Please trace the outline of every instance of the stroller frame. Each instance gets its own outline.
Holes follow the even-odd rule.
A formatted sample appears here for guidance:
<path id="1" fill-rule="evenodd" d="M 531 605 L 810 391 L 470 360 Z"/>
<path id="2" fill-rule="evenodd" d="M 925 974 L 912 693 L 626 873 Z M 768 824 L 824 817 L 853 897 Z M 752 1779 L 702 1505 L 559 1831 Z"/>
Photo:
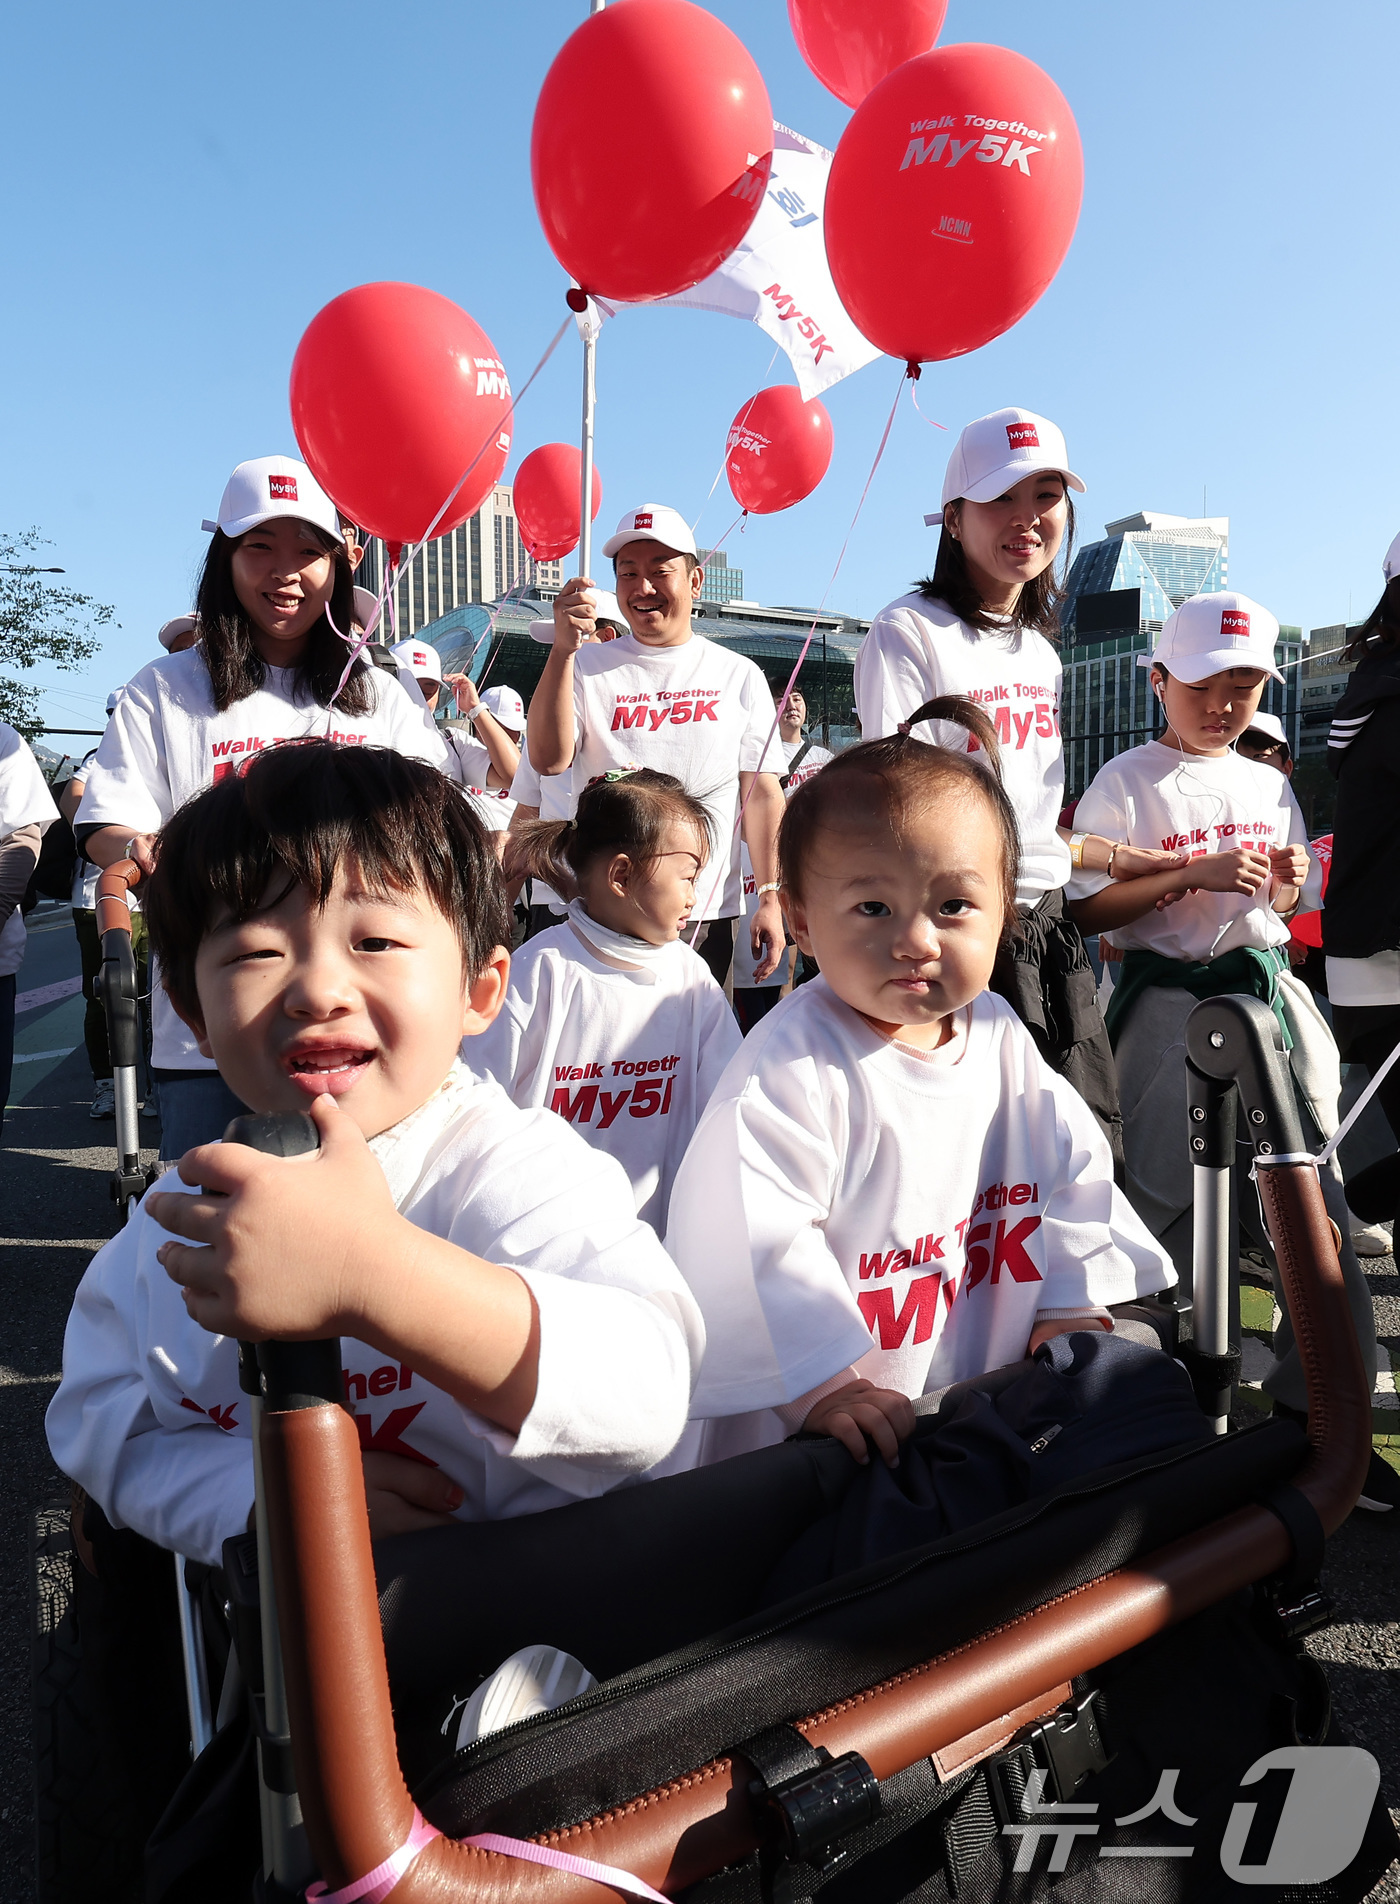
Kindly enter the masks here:
<path id="1" fill-rule="evenodd" d="M 930 1758 L 942 1766 L 968 1767 L 1001 1748 L 1030 1720 L 1048 1721 L 1047 1734 L 1076 1730 L 1073 1720 L 1056 1721 L 1075 1679 L 1256 1582 L 1281 1577 L 1284 1594 L 1356 1502 L 1370 1454 L 1370 1400 L 1313 1159 L 1303 1147 L 1292 1090 L 1272 1015 L 1254 999 L 1230 997 L 1203 1001 L 1188 1020 L 1191 1143 L 1199 1193 L 1194 1375 L 1198 1396 L 1223 1431 L 1235 1364 L 1228 1307 L 1228 1202 L 1221 1193 L 1237 1102 L 1243 1105 L 1261 1196 L 1307 1378 L 1311 1453 L 1281 1503 L 1245 1506 L 976 1638 L 775 1730 L 820 1759 L 819 1774 L 790 1781 L 760 1739 L 718 1757 L 617 1807 L 538 1838 L 675 1894 L 785 1837 L 791 1852 L 831 1845 L 870 1819 L 879 1785 Z M 273 1578 L 295 1781 L 311 1855 L 329 1886 L 337 1889 L 379 1866 L 407 1843 L 418 1813 L 399 1769 L 357 1434 L 341 1405 L 338 1342 L 259 1345 L 259 1571 Z M 420 1851 L 392 1888 L 395 1900 L 592 1904 L 596 1881 L 437 1836 Z M 306 1142 L 268 1128 L 266 1147 L 290 1151 Z M 257 1119 L 266 1126 L 310 1121 Z"/>

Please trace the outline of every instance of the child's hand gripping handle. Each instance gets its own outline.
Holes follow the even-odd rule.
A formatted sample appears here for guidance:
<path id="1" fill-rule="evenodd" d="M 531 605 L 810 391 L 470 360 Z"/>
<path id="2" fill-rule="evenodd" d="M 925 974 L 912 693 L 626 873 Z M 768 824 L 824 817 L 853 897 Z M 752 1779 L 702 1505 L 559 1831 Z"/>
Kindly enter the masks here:
<path id="1" fill-rule="evenodd" d="M 265 1408 L 281 1410 L 340 1403 L 342 1386 L 339 1338 L 315 1341 L 239 1343 L 239 1379 L 244 1392 L 262 1396 Z M 222 1140 L 281 1157 L 295 1157 L 319 1148 L 319 1133 L 313 1119 L 307 1114 L 267 1115 L 247 1113 L 229 1122 Z"/>

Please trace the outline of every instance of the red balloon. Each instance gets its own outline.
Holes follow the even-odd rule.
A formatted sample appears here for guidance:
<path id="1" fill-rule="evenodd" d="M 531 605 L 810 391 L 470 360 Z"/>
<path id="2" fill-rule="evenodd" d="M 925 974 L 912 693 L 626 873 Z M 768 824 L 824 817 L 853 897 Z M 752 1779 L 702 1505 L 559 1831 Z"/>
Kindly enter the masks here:
<path id="1" fill-rule="evenodd" d="M 531 160 L 536 205 L 546 239 L 560 263 L 586 292 L 621 301 L 649 301 L 684 290 L 714 271 L 742 240 L 760 205 L 768 182 L 773 142 L 772 110 L 762 78 L 749 52 L 728 28 L 690 0 L 615 0 L 570 35 L 544 78 L 533 122 Z"/>
<path id="2" fill-rule="evenodd" d="M 859 330 L 879 349 L 909 362 L 940 360 L 970 352 L 1009 329 L 1030 309 L 1054 278 L 1073 236 L 1082 197 L 1083 161 L 1078 131 L 1069 106 L 1053 81 L 1029 59 L 998 45 L 959 44 L 934 50 L 904 64 L 882 81 L 855 111 L 836 149 L 825 201 L 825 241 L 837 293 Z"/>
<path id="3" fill-rule="evenodd" d="M 581 450 L 568 443 L 550 443 L 533 450 L 520 465 L 513 483 L 514 506 L 519 534 L 533 560 L 554 561 L 566 555 L 579 543 L 582 476 Z M 598 516 L 602 495 L 601 479 L 596 465 L 592 469 L 591 519 Z"/>
<path id="4" fill-rule="evenodd" d="M 494 345 L 470 316 L 445 297 L 411 283 L 381 282 L 358 286 L 331 300 L 310 322 L 298 346 L 291 371 L 290 404 L 294 431 L 308 466 L 339 507 L 357 524 L 393 543 L 417 542 L 433 524 L 434 536 L 445 534 L 477 510 L 500 478 L 511 445 L 509 381 Z"/>
<path id="5" fill-rule="evenodd" d="M 801 56 L 820 83 L 849 106 L 856 107 L 879 82 L 901 64 L 932 49 L 944 22 L 948 0 L 837 0 L 788 0 L 789 22 Z"/>
<path id="6" fill-rule="evenodd" d="M 740 409 L 729 430 L 725 466 L 731 491 L 742 508 L 758 515 L 784 510 L 808 496 L 825 476 L 833 451 L 833 428 L 826 408 L 816 398 L 804 402 L 798 389 L 791 386 L 773 386 L 761 391 Z"/>

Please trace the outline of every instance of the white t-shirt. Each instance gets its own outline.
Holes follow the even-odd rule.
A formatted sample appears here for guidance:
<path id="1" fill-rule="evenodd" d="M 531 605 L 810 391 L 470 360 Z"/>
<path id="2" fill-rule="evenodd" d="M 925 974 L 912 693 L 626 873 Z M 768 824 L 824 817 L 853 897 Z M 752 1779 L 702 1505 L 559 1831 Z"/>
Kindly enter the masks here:
<path id="1" fill-rule="evenodd" d="M 535 808 L 539 819 L 552 821 L 571 818 L 574 808 L 571 772 L 542 777 L 530 762 L 527 748 L 522 747 L 519 767 L 510 789 L 511 799 L 517 806 L 521 804 Z M 566 908 L 564 899 L 541 879 L 533 878 L 530 884 L 532 905 L 546 905 L 562 918 Z"/>
<path id="2" fill-rule="evenodd" d="M 263 687 L 221 712 L 215 706 L 208 670 L 198 649 L 163 656 L 140 671 L 127 686 L 110 718 L 89 770 L 74 827 L 115 824 L 134 833 L 155 832 L 188 800 L 237 768 L 255 751 L 312 738 L 385 747 L 447 770 L 447 753 L 420 698 L 417 705 L 388 671 L 372 668 L 366 673 L 372 705 L 367 715 L 350 716 L 308 700 L 294 701 L 294 671 L 267 667 Z M 211 1070 L 159 984 L 152 983 L 153 1064 L 158 1068 Z"/>
<path id="3" fill-rule="evenodd" d="M 883 1038 L 817 978 L 782 1001 L 751 1033 L 719 1083 L 679 1172 L 671 1202 L 666 1244 L 698 1299 L 707 1330 L 707 1352 L 691 1410 L 696 1418 L 732 1415 L 792 1402 L 847 1369 L 913 1396 L 1022 1358 L 1037 1318 L 1084 1313 L 1174 1283 L 1172 1266 L 1113 1184 L 1112 1155 L 1081 1097 L 1045 1064 L 1009 1005 L 985 992 L 966 1009 L 964 1038 L 930 1057 Z"/>
<path id="4" fill-rule="evenodd" d="M 679 1439 L 703 1338 L 693 1300 L 652 1232 L 635 1218 L 621 1172 L 546 1113 L 518 1111 L 494 1084 L 474 1078 L 459 1064 L 436 1096 L 372 1144 L 402 1214 L 418 1227 L 522 1274 L 541 1317 L 538 1395 L 517 1437 L 486 1420 L 376 1348 L 342 1337 L 344 1388 L 365 1448 L 401 1454 L 441 1468 L 465 1490 L 459 1520 L 503 1519 L 598 1495 L 656 1465 Z M 93 1260 L 80 1285 L 66 1331 L 62 1380 L 45 1421 L 57 1464 L 98 1500 L 111 1521 L 192 1558 L 217 1563 L 224 1538 L 243 1531 L 253 1492 L 248 1400 L 237 1384 L 237 1343 L 195 1325 L 155 1252 L 168 1237 L 141 1208 Z M 161 1187 L 185 1188 L 173 1173 Z"/>
<path id="5" fill-rule="evenodd" d="M 571 773 L 576 798 L 599 773 L 641 766 L 672 774 L 708 808 L 712 835 L 710 857 L 698 885 L 696 923 L 737 913 L 738 883 L 733 843 L 740 802 L 740 772 L 783 773 L 783 757 L 774 734 L 774 705 L 766 680 L 753 661 L 697 635 L 677 647 L 647 648 L 630 634 L 604 644 L 585 644 L 574 656 L 576 750 Z M 735 912 L 724 910 L 727 897 Z"/>
<path id="6" fill-rule="evenodd" d="M 1012 628 L 982 634 L 961 621 L 944 605 L 913 591 L 879 612 L 858 652 L 854 668 L 854 694 L 864 739 L 888 737 L 924 702 L 939 695 L 960 694 L 982 706 L 995 725 L 1000 746 L 1003 781 L 1017 816 L 1022 841 L 1017 903 L 1027 907 L 1066 882 L 1071 866 L 1068 848 L 1055 831 L 1064 800 L 1064 762 L 1059 720 L 1062 667 L 1055 649 L 1036 631 Z M 962 727 L 941 722 L 921 724 L 914 737 L 959 751 L 980 752 Z"/>
<path id="7" fill-rule="evenodd" d="M 1305 824 L 1288 780 L 1276 770 L 1231 751 L 1221 757 L 1188 755 L 1154 740 L 1115 757 L 1101 769 L 1076 807 L 1075 829 L 1137 846 L 1203 855 L 1248 845 L 1265 852 L 1271 847 L 1306 842 Z M 1195 891 L 1159 913 L 1156 909 L 1105 936 L 1120 949 L 1145 949 L 1182 961 L 1206 961 L 1243 946 L 1260 950 L 1285 943 L 1290 927 L 1269 905 L 1269 881 L 1254 895 Z M 1067 891 L 1071 899 L 1089 898 L 1111 884 L 1107 873 L 1074 872 Z"/>
<path id="8" fill-rule="evenodd" d="M 680 941 L 646 951 L 654 955 L 646 965 L 623 971 L 596 955 L 569 921 L 533 937 L 513 956 L 506 1001 L 490 1029 L 464 1043 L 464 1056 L 473 1068 L 496 1079 L 519 1106 L 546 1108 L 571 1123 L 589 1143 L 616 1158 L 631 1182 L 638 1215 L 661 1232 L 675 1174 L 704 1106 L 741 1039 L 732 1010 L 701 958 Z"/>
<path id="9" fill-rule="evenodd" d="M 0 722 L 0 842 L 21 828 L 37 823 L 44 832 L 60 816 L 43 775 L 27 743 L 12 726 Z M 0 927 L 0 978 L 15 974 L 23 961 L 26 945 L 26 927 L 21 909 L 17 904 Z"/>
<path id="10" fill-rule="evenodd" d="M 814 741 L 807 747 L 797 768 L 793 771 L 792 762 L 807 743 L 801 737 L 791 742 L 778 739 L 783 753 L 788 781 L 785 791 L 788 797 L 834 757 L 830 751 Z"/>

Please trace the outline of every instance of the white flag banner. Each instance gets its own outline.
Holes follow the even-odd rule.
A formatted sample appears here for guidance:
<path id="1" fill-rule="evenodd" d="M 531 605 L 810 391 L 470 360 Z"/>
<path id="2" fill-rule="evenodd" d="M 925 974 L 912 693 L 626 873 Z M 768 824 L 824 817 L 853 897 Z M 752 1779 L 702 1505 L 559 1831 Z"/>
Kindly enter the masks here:
<path id="1" fill-rule="evenodd" d="M 826 257 L 822 215 L 832 153 L 788 128 L 775 124 L 771 173 L 760 209 L 740 246 L 715 272 L 688 290 L 656 302 L 736 316 L 755 322 L 787 352 L 804 399 L 812 398 L 881 355 L 856 328 L 837 296 Z M 604 318 L 631 307 L 594 297 L 591 302 Z"/>

